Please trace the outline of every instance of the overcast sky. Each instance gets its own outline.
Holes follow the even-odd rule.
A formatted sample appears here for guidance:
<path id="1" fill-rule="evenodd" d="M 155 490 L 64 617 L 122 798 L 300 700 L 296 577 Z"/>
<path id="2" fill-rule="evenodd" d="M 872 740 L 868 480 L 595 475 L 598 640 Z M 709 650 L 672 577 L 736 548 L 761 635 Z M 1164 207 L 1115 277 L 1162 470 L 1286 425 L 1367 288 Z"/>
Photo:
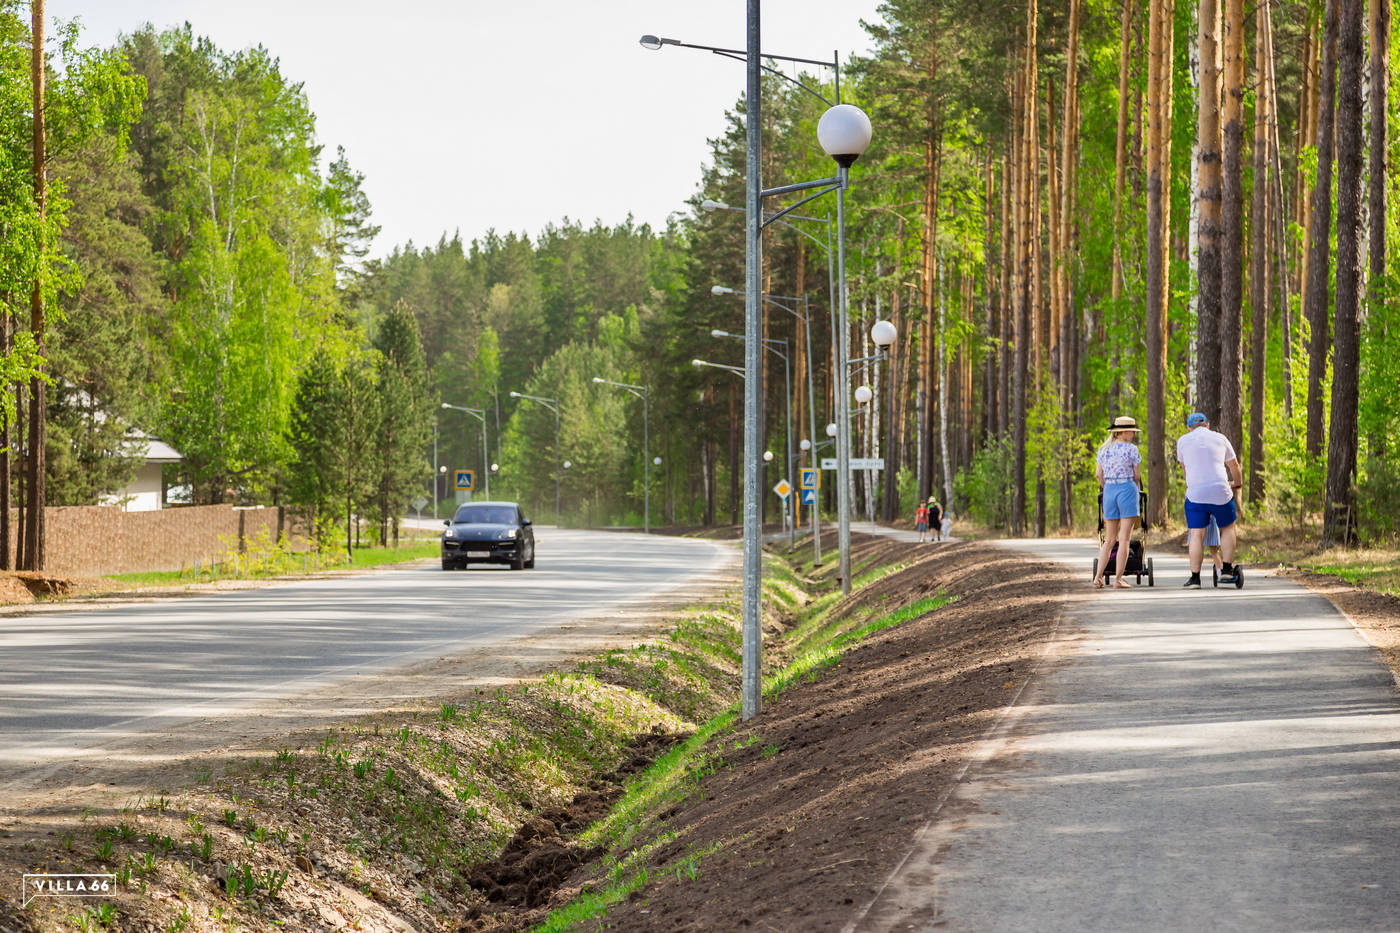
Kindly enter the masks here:
<path id="1" fill-rule="evenodd" d="M 148 20 L 159 29 L 187 21 L 226 51 L 262 44 L 280 59 L 283 75 L 304 86 L 328 158 L 343 144 L 353 167 L 364 174 L 376 221 L 384 227 L 373 251 L 378 256 L 411 239 L 421 246 L 457 229 L 468 241 L 492 228 L 533 234 L 564 217 L 615 224 L 629 215 L 658 226 L 693 193 L 707 154 L 706 140 L 723 131 L 723 113 L 744 92 L 743 64 L 693 49 L 643 50 L 636 41 L 643 32 L 719 47 L 744 47 L 745 0 L 329 0 L 47 0 L 49 17 L 81 18 L 85 44 L 108 45 Z M 763 4 L 762 41 L 766 52 L 815 59 L 869 50 L 861 20 L 875 20 L 878 0 L 768 0 Z"/>

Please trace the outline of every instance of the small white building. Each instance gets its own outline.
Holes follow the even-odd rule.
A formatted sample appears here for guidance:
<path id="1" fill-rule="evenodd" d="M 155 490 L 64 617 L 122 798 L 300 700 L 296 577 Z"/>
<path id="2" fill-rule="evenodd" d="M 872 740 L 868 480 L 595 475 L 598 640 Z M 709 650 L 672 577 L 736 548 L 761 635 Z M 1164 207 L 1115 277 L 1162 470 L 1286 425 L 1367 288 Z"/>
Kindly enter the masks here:
<path id="1" fill-rule="evenodd" d="M 183 458 L 180 452 L 161 440 L 134 429 L 128 436 L 127 443 L 133 457 L 143 458 L 143 462 L 136 474 L 124 489 L 101 500 L 102 505 L 118 505 L 125 511 L 149 511 L 164 508 L 167 503 L 167 491 L 163 479 L 163 464 L 182 462 Z"/>

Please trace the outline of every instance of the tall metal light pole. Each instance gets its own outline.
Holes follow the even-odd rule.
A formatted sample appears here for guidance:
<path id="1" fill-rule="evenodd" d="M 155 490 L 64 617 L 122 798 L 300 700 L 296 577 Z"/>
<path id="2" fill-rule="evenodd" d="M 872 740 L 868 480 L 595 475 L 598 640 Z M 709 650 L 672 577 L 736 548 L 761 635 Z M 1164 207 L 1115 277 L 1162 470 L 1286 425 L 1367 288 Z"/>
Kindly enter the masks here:
<path id="1" fill-rule="evenodd" d="M 487 499 L 490 500 L 490 464 L 487 451 L 488 446 L 486 410 L 453 405 L 446 403 L 442 403 L 441 408 L 461 411 L 473 415 L 481 421 L 482 429 L 482 470 L 485 486 L 484 492 Z"/>
<path id="2" fill-rule="evenodd" d="M 559 433 L 560 427 L 558 399 L 532 396 L 511 390 L 510 397 L 530 400 L 543 404 L 554 413 L 555 429 L 555 441 L 554 446 L 556 482 L 556 527 L 560 526 L 561 502 Z"/>
<path id="3" fill-rule="evenodd" d="M 746 339 L 745 366 L 744 574 L 742 608 L 743 619 L 742 716 L 746 721 L 761 712 L 761 627 L 760 623 L 761 533 L 758 508 L 759 465 L 758 428 L 762 349 L 756 335 L 761 334 L 762 229 L 814 198 L 833 191 L 841 191 L 848 183 L 846 169 L 863 153 L 871 138 L 870 120 L 857 108 L 840 104 L 839 62 L 833 54 L 837 102 L 822 116 L 818 126 L 819 143 L 842 166 L 836 177 L 763 190 L 760 173 L 761 119 L 761 71 L 768 70 L 830 105 L 820 93 L 763 63 L 763 58 L 824 65 L 828 63 L 762 53 L 760 38 L 760 0 L 746 0 L 746 48 L 741 57 L 746 64 L 746 228 L 745 325 Z M 763 199 L 813 188 L 822 189 L 765 218 L 762 208 Z M 741 58 L 737 50 L 688 45 L 675 40 L 648 35 L 641 38 L 642 47 L 655 50 L 670 45 L 704 49 L 733 58 Z M 838 226 L 844 234 L 842 204 L 838 200 Z M 846 283 L 842 274 L 839 286 L 844 293 Z M 837 370 L 844 368 L 844 356 L 838 361 Z"/>
<path id="4" fill-rule="evenodd" d="M 597 384 L 608 385 L 625 389 L 643 400 L 644 408 L 644 533 L 649 533 L 649 476 L 652 464 L 649 454 L 649 416 L 648 412 L 649 400 L 649 388 L 644 385 L 634 385 L 611 381 L 598 377 L 593 377 L 592 381 Z"/>

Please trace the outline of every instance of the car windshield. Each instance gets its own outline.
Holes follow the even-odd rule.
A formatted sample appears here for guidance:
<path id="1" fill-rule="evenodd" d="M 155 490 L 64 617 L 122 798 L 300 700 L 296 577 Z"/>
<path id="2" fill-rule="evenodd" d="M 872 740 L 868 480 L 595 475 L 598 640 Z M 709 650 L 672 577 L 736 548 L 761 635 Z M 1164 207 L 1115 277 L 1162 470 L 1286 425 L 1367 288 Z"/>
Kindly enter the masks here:
<path id="1" fill-rule="evenodd" d="M 516 510 L 509 506 L 464 506 L 458 509 L 454 517 L 454 522 L 461 524 L 516 524 Z"/>

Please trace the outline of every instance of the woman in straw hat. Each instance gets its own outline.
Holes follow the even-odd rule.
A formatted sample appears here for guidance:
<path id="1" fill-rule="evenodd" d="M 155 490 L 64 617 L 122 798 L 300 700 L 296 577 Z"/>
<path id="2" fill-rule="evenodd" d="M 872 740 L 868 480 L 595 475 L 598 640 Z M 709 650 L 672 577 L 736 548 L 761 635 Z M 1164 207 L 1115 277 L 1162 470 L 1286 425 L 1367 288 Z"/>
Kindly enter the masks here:
<path id="1" fill-rule="evenodd" d="M 1120 416 L 1112 423 L 1109 436 L 1097 451 L 1095 474 L 1102 490 L 1105 533 L 1097 564 L 1097 573 L 1093 581 L 1095 588 L 1103 588 L 1108 559 L 1113 547 L 1117 542 L 1115 588 L 1132 588 L 1123 577 L 1129 552 L 1129 542 L 1139 514 L 1140 467 L 1141 455 L 1135 443 L 1138 432 L 1135 420 L 1128 416 Z"/>

